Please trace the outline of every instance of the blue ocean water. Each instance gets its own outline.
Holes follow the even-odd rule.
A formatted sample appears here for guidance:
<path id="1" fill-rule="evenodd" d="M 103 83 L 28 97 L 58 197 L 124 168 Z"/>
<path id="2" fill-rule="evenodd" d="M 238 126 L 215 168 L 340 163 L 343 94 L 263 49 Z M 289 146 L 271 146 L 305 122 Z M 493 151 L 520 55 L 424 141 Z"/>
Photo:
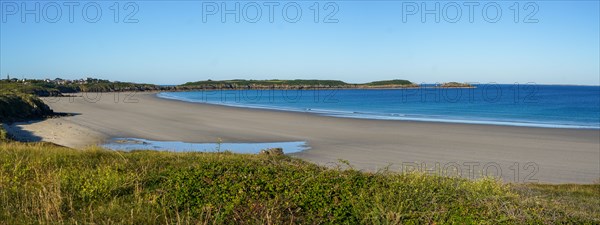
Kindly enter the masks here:
<path id="1" fill-rule="evenodd" d="M 600 86 L 568 86 L 517 84 L 481 84 L 471 88 L 432 88 L 432 85 L 417 89 L 348 89 L 338 90 L 316 89 L 292 90 L 214 90 L 183 92 L 168 92 L 158 93 L 159 97 L 184 101 L 246 107 L 315 113 L 328 116 L 347 117 L 369 119 L 402 120 L 446 122 L 561 128 L 575 128 L 600 129 Z"/>

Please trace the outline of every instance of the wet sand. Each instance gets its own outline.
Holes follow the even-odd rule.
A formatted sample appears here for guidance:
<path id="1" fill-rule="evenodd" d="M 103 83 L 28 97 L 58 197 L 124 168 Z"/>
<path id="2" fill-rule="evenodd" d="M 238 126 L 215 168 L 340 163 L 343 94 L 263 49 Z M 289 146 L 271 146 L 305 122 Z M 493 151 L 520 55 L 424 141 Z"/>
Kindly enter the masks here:
<path id="1" fill-rule="evenodd" d="M 501 177 L 506 181 L 515 182 L 570 183 L 596 183 L 600 177 L 600 130 L 543 128 L 443 123 L 375 120 L 327 117 L 308 113 L 274 111 L 182 102 L 157 98 L 154 93 L 106 93 L 102 94 L 88 93 L 86 97 L 44 98 L 45 102 L 56 112 L 73 113 L 78 115 L 8 126 L 9 133 L 24 139 L 48 141 L 71 147 L 78 148 L 101 143 L 109 138 L 126 137 L 163 141 L 206 142 L 268 142 L 306 141 L 312 149 L 292 155 L 321 165 L 334 166 L 340 163 L 339 159 L 347 160 L 354 168 L 369 171 L 376 171 L 386 167 L 393 171 L 425 169 L 432 173 L 451 175 L 460 172 L 463 177 L 477 177 L 482 173 Z"/>

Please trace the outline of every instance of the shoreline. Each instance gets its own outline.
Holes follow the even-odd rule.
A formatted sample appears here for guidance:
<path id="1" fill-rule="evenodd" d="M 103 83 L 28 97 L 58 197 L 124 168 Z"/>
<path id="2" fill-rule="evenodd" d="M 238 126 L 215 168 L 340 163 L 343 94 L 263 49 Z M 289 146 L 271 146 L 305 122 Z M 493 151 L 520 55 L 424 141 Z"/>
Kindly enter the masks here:
<path id="1" fill-rule="evenodd" d="M 71 117 L 52 118 L 44 121 L 10 125 L 9 133 L 13 134 L 14 129 L 25 131 L 42 140 L 77 148 L 99 144 L 111 138 L 137 138 L 159 141 L 176 141 L 196 143 L 215 142 L 220 138 L 224 142 L 235 143 L 306 141 L 311 149 L 290 155 L 321 165 L 330 166 L 343 165 L 338 159 L 346 160 L 355 168 L 367 171 L 376 171 L 389 166 L 390 171 L 404 171 L 404 165 L 414 166 L 426 162 L 425 169 L 471 165 L 475 171 L 499 165 L 500 177 L 509 182 L 574 183 L 594 183 L 600 178 L 600 130 L 592 129 L 547 128 L 391 120 L 380 120 L 333 117 L 304 112 L 279 111 L 187 102 L 156 97 L 156 92 L 135 93 L 135 102 L 125 103 L 121 95 L 115 100 L 119 94 L 111 93 L 95 102 L 84 101 L 82 97 L 44 98 L 47 104 L 57 112 L 78 114 Z M 518 164 L 519 173 L 515 175 L 514 164 Z M 468 172 L 463 168 L 459 168 L 463 174 Z"/>
<path id="2" fill-rule="evenodd" d="M 166 97 L 159 97 L 158 94 L 165 93 L 163 90 L 158 92 L 152 92 L 153 97 L 159 99 L 163 99 L 177 101 L 185 103 L 204 104 L 216 106 L 221 106 L 238 108 L 243 109 L 252 109 L 283 112 L 306 113 L 313 115 L 340 118 L 344 118 L 364 120 L 402 121 L 409 122 L 438 123 L 463 124 L 475 125 L 498 126 L 524 127 L 537 128 L 560 129 L 575 129 L 600 130 L 600 127 L 596 127 L 580 125 L 560 124 L 555 124 L 533 123 L 514 121 L 472 120 L 450 119 L 437 119 L 439 120 L 414 117 L 397 117 L 400 118 L 406 118 L 404 119 L 395 119 L 390 116 L 380 115 L 381 118 L 373 117 L 362 117 L 358 116 L 354 117 L 350 116 L 339 116 L 318 111 L 332 111 L 334 110 L 316 109 L 308 108 L 311 110 L 296 110 L 292 108 L 284 109 L 286 108 L 269 108 L 268 106 L 262 107 L 259 105 L 254 106 L 247 104 L 246 105 L 242 104 L 237 105 L 235 104 L 222 104 L 209 102 L 193 101 L 187 101 L 182 99 Z M 343 112 L 339 111 L 345 115 L 355 115 L 356 112 L 345 111 Z M 362 115 L 363 113 L 357 113 Z"/>

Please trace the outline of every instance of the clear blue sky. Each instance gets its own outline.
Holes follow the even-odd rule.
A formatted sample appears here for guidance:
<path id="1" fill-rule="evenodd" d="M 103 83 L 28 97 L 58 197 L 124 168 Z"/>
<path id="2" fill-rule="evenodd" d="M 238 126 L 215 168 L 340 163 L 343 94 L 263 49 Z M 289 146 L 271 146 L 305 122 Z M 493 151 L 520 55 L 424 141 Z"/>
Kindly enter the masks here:
<path id="1" fill-rule="evenodd" d="M 2 1 L 0 32 L 0 73 L 2 77 L 51 78 L 59 77 L 72 79 L 91 76 L 105 79 L 163 84 L 178 84 L 188 81 L 212 79 L 338 79 L 350 82 L 360 82 L 389 79 L 403 79 L 426 83 L 453 81 L 474 82 L 565 84 L 600 85 L 600 23 L 598 1 L 539 1 L 529 6 L 520 1 L 518 23 L 514 23 L 514 1 L 498 2 L 503 14 L 495 24 L 485 20 L 494 20 L 496 8 L 489 6 L 484 18 L 482 9 L 486 2 L 474 7 L 473 23 L 469 22 L 469 7 L 460 2 L 461 18 L 455 23 L 447 22 L 456 16 L 456 6 L 440 0 L 440 23 L 435 22 L 435 15 L 426 15 L 426 21 L 422 23 L 420 11 L 413 15 L 409 15 L 415 5 L 408 2 L 394 1 L 336 1 L 338 12 L 333 17 L 338 23 L 323 23 L 324 17 L 335 9 L 334 5 L 324 8 L 326 2 L 320 2 L 319 24 L 314 22 L 314 11 L 310 9 L 315 1 L 298 2 L 303 13 L 297 23 L 285 21 L 295 17 L 295 8 L 290 5 L 285 18 L 282 14 L 283 2 L 274 8 L 274 23 L 269 22 L 269 7 L 258 1 L 262 14 L 255 24 L 243 19 L 253 19 L 256 14 L 256 5 L 240 0 L 240 22 L 236 24 L 234 15 L 226 15 L 226 23 L 222 23 L 220 11 L 213 15 L 206 14 L 214 4 L 198 1 L 136 1 L 138 11 L 133 17 L 138 23 L 123 23 L 124 17 L 133 11 L 134 5 L 126 8 L 123 1 L 119 6 L 119 23 L 114 23 L 113 1 L 98 2 L 102 12 L 97 23 L 86 22 L 95 18 L 95 8 L 89 5 L 85 19 L 82 12 L 84 3 L 74 7 L 73 24 L 69 20 L 69 7 L 57 2 L 62 14 L 57 17 L 56 6 L 40 0 L 39 23 L 35 21 L 35 13 L 25 15 L 25 24 L 21 20 L 22 2 Z M 431 9 L 435 8 L 436 1 L 427 1 L 425 6 Z M 25 7 L 35 10 L 35 2 L 25 2 Z M 235 8 L 235 1 L 226 1 L 228 9 Z M 534 12 L 529 23 L 523 22 L 529 14 Z M 421 0 L 415 4 L 422 11 Z M 55 23 L 47 22 L 55 18 L 59 20 Z M 219 0 L 216 6 L 222 10 Z"/>

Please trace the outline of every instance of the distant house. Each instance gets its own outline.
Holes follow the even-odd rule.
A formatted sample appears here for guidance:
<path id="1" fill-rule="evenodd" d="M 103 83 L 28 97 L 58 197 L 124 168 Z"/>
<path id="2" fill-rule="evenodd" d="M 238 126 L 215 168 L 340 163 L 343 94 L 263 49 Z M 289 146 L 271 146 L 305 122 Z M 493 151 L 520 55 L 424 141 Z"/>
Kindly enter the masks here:
<path id="1" fill-rule="evenodd" d="M 61 85 L 63 85 L 67 83 L 67 80 L 64 80 L 60 78 L 55 78 L 57 79 L 54 79 L 53 83 Z"/>

